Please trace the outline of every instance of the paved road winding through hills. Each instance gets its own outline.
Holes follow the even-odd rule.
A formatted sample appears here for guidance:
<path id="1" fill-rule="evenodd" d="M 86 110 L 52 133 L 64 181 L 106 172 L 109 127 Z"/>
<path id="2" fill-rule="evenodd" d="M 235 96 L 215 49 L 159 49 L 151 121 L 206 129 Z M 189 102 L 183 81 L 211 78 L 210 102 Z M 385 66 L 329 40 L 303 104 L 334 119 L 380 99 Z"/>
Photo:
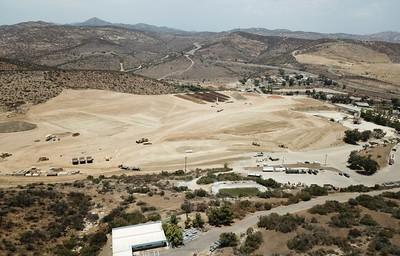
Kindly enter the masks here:
<path id="1" fill-rule="evenodd" d="M 289 213 L 294 213 L 304 211 L 316 205 L 325 203 L 328 200 L 335 200 L 341 202 L 345 202 L 352 198 L 354 198 L 361 194 L 377 195 L 383 193 L 384 191 L 372 191 L 368 193 L 338 193 L 312 199 L 313 200 L 287 206 L 280 206 L 267 211 L 262 211 L 249 215 L 243 219 L 234 223 L 230 226 L 217 228 L 214 228 L 207 232 L 202 234 L 199 238 L 195 240 L 183 247 L 175 249 L 172 249 L 159 253 L 163 256 L 190 256 L 196 253 L 207 251 L 213 242 L 219 239 L 219 235 L 224 232 L 244 233 L 248 228 L 256 225 L 260 216 L 276 213 L 281 215 Z M 385 190 L 386 191 L 393 191 L 395 192 L 400 191 L 399 187 L 395 189 Z"/>

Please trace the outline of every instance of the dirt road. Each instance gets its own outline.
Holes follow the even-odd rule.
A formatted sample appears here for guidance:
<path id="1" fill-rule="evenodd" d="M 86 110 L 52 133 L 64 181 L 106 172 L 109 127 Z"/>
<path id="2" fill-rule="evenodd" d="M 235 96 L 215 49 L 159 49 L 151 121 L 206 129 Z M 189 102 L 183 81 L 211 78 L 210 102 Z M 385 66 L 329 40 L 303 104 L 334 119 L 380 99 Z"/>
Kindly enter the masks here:
<path id="1" fill-rule="evenodd" d="M 194 56 L 197 50 L 198 51 L 202 46 L 198 43 L 194 43 L 195 48 L 187 52 L 186 53 L 184 56 L 187 60 L 189 60 L 191 64 L 185 69 L 184 70 L 180 70 L 169 73 L 159 78 L 158 80 L 166 79 L 167 78 L 176 75 L 181 75 L 188 71 L 192 69 L 192 68 L 195 64 L 194 60 L 189 56 Z"/>
<path id="2" fill-rule="evenodd" d="M 214 228 L 208 232 L 204 233 L 197 239 L 185 246 L 180 248 L 170 250 L 160 253 L 163 256 L 190 256 L 197 252 L 198 253 L 208 251 L 210 245 L 215 241 L 219 239 L 219 235 L 224 232 L 233 232 L 237 234 L 246 232 L 247 229 L 256 225 L 260 216 L 275 213 L 283 215 L 283 214 L 300 212 L 309 209 L 314 206 L 323 203 L 328 200 L 335 200 L 341 202 L 345 202 L 352 198 L 355 198 L 362 193 L 338 193 L 316 198 L 306 202 L 300 202 L 300 203 L 287 206 L 282 206 L 266 211 L 256 212 L 237 222 L 230 226 L 218 228 Z M 380 194 L 384 191 L 374 191 L 372 192 L 362 194 L 376 195 Z M 393 191 L 399 191 L 400 189 L 393 189 Z"/>

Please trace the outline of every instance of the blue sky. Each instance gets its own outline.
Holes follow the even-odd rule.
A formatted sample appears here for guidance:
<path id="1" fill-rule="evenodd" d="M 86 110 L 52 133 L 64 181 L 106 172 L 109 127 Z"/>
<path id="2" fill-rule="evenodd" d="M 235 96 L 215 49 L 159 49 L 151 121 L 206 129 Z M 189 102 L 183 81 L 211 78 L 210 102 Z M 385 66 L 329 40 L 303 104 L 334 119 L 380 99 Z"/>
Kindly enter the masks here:
<path id="1" fill-rule="evenodd" d="M 323 32 L 339 32 L 364 34 L 390 30 L 395 31 L 400 31 L 400 0 L 0 0 L 0 24 L 12 24 L 25 21 L 36 20 L 41 20 L 58 23 L 69 23 L 82 21 L 92 17 L 98 17 L 109 21 L 133 24 L 142 22 L 150 24 L 167 26 L 186 30 L 207 31 L 220 31 L 234 28 L 261 27 L 272 29 L 282 28 L 296 30 Z"/>

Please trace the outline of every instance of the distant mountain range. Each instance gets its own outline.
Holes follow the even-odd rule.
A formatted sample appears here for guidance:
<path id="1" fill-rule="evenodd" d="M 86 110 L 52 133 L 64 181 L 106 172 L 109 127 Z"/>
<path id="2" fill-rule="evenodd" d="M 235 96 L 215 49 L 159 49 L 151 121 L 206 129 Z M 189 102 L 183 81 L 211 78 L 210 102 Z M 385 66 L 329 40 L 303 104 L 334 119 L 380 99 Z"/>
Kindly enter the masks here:
<path id="1" fill-rule="evenodd" d="M 234 29 L 229 32 L 233 32 L 240 31 L 255 34 L 266 36 L 274 36 L 295 38 L 316 40 L 317 39 L 347 39 L 365 41 L 383 41 L 395 43 L 400 43 L 400 33 L 391 31 L 384 32 L 366 35 L 361 35 L 341 33 L 321 33 L 313 32 L 295 31 L 279 29 L 275 30 L 271 30 L 263 28 L 249 28 L 245 29 Z"/>
<path id="2" fill-rule="evenodd" d="M 100 19 L 96 17 L 94 17 L 80 23 L 76 23 L 68 24 L 74 26 L 99 27 L 110 26 L 119 27 L 144 31 L 159 33 L 169 33 L 186 34 L 191 32 L 189 32 L 177 29 L 167 27 L 163 26 L 156 26 L 143 23 L 133 24 L 113 23 Z"/>
<path id="3" fill-rule="evenodd" d="M 341 33 L 320 33 L 316 32 L 294 31 L 283 29 L 272 30 L 264 28 L 246 28 L 244 29 L 234 29 L 225 32 L 235 32 L 240 31 L 259 35 L 268 36 L 288 37 L 293 38 L 316 40 L 314 39 L 347 39 L 365 41 L 382 41 L 396 43 L 400 43 L 400 32 L 389 31 L 366 35 L 362 35 Z M 141 23 L 130 25 L 132 24 L 114 23 L 110 22 L 94 17 L 83 22 L 70 24 L 69 25 L 77 26 L 96 27 L 112 26 L 158 33 L 181 34 L 190 34 L 196 32 L 191 32 L 163 26 L 157 26 Z"/>

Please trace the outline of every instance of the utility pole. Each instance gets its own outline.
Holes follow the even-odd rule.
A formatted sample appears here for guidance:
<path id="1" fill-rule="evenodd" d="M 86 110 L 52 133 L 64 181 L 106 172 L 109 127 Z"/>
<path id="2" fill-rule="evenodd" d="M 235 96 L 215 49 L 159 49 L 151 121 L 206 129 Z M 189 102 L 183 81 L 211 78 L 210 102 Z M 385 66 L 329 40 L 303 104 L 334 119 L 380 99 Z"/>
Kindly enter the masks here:
<path id="1" fill-rule="evenodd" d="M 325 154 L 325 166 L 327 166 L 327 162 L 328 154 Z"/>
<path id="2" fill-rule="evenodd" d="M 187 157 L 185 154 L 184 163 L 184 171 L 186 174 L 187 168 Z"/>

